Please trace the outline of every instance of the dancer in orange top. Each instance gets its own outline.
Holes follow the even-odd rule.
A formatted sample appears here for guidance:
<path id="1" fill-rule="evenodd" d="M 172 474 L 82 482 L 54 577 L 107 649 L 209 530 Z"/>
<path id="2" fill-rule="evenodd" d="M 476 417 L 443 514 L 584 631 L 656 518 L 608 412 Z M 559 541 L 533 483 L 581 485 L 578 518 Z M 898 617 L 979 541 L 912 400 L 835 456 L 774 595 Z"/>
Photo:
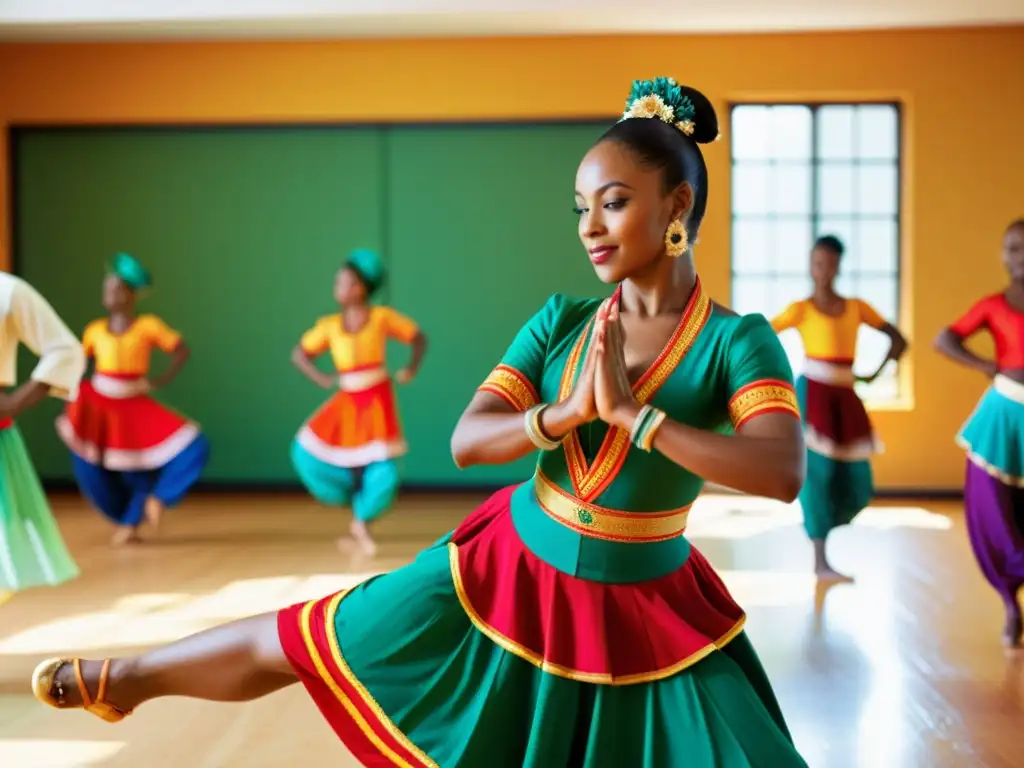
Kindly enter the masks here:
<path id="1" fill-rule="evenodd" d="M 90 323 L 83 336 L 84 352 L 96 362 L 91 381 L 83 382 L 78 400 L 70 404 L 57 422 L 58 433 L 71 451 L 76 479 L 86 499 L 117 526 L 112 544 L 121 545 L 139 541 L 138 530 L 144 518 L 157 528 L 164 508 L 177 505 L 199 477 L 209 458 L 209 444 L 195 423 L 156 402 L 148 393 L 170 383 L 188 360 L 190 352 L 178 333 L 153 314 L 135 314 L 136 294 L 152 285 L 149 273 L 136 259 L 126 254 L 117 255 L 103 285 L 103 301 L 109 316 Z M 161 377 L 148 378 L 150 359 L 154 347 L 172 356 L 171 365 Z"/>
<path id="2" fill-rule="evenodd" d="M 367 554 L 375 553 L 375 545 L 367 526 L 391 507 L 398 490 L 399 474 L 396 460 L 407 452 L 391 382 L 385 363 L 386 341 L 391 337 L 412 347 L 412 358 L 408 366 L 395 375 L 400 384 L 410 382 L 418 370 L 426 348 L 426 337 L 412 320 L 389 307 L 369 305 L 370 296 L 382 285 L 385 275 L 381 260 L 370 250 L 356 250 L 336 276 L 334 294 L 343 311 L 322 318 L 305 333 L 293 353 L 293 362 L 309 379 L 325 388 L 338 390 L 301 428 L 292 446 L 293 465 L 305 486 L 315 498 L 326 505 L 352 506 L 354 519 L 349 532 Z M 313 365 L 313 359 L 328 351 L 331 355 L 337 374 L 325 374 Z"/>
<path id="3" fill-rule="evenodd" d="M 840 574 L 829 564 L 825 549 L 826 538 L 834 528 L 850 523 L 859 512 L 870 503 L 874 491 L 870 457 L 881 449 L 863 404 L 853 389 L 855 380 L 871 381 L 878 377 L 888 360 L 898 360 L 907 348 L 906 340 L 900 332 L 864 300 L 839 296 L 833 287 L 845 247 L 835 236 L 824 236 L 817 241 L 811 254 L 811 273 L 815 290 L 811 297 L 792 304 L 771 321 L 776 333 L 789 329 L 797 330 L 804 345 L 806 359 L 803 375 L 797 379 L 797 393 L 804 425 L 807 451 L 807 476 L 799 497 L 806 531 L 814 546 L 816 574 L 823 579 L 848 581 L 849 577 Z M 868 377 L 856 377 L 853 372 L 858 330 L 863 324 L 887 335 L 891 341 L 889 353 L 876 371 Z"/>

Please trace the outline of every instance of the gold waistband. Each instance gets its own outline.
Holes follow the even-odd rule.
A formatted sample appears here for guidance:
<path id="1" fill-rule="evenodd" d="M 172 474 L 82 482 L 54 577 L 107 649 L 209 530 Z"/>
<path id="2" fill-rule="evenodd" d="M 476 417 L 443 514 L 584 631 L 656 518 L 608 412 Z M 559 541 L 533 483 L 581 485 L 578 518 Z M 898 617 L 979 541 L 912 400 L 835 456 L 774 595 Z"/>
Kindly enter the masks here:
<path id="1" fill-rule="evenodd" d="M 534 489 L 541 508 L 553 519 L 577 532 L 590 537 L 626 543 L 647 543 L 665 540 L 681 536 L 686 527 L 690 506 L 672 510 L 646 513 L 633 513 L 601 507 L 576 498 L 554 484 L 538 470 L 534 477 Z"/>

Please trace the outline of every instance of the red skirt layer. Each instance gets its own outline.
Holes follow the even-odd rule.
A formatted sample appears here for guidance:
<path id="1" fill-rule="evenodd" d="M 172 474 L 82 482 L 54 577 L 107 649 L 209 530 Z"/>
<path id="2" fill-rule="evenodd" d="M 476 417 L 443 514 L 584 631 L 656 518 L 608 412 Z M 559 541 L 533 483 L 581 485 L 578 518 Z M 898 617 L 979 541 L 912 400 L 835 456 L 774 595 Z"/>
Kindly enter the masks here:
<path id="1" fill-rule="evenodd" d="M 864 405 L 852 387 L 825 383 L 803 377 L 798 391 L 805 428 L 805 437 L 807 448 L 814 452 L 839 461 L 856 461 L 868 459 L 874 454 L 881 452 L 882 447 L 876 436 Z"/>
<path id="2" fill-rule="evenodd" d="M 516 533 L 510 510 L 511 489 L 505 489 L 479 508 L 456 529 L 449 545 L 452 575 L 459 600 L 473 623 L 499 645 L 551 673 L 583 682 L 625 684 L 661 679 L 690 666 L 730 641 L 741 631 L 746 616 L 705 558 L 694 547 L 684 567 L 657 579 L 630 584 L 609 584 L 581 579 L 556 570 L 529 551 Z"/>
<path id="3" fill-rule="evenodd" d="M 811 427 L 820 435 L 839 445 L 851 444 L 871 437 L 873 433 L 872 426 L 866 409 L 853 388 L 846 386 L 839 386 L 806 379 L 805 401 L 802 405 L 802 411 L 807 425 Z"/>
<path id="4" fill-rule="evenodd" d="M 145 394 L 124 398 L 111 398 L 99 393 L 90 381 L 83 381 L 80 387 L 78 398 L 69 404 L 57 422 L 58 434 L 73 453 L 88 462 L 115 471 L 142 471 L 161 468 L 191 444 L 199 434 L 199 426 Z"/>
<path id="5" fill-rule="evenodd" d="M 277 619 L 279 639 L 293 669 L 317 706 L 344 744 L 364 765 L 372 768 L 399 765 L 415 768 L 437 765 L 407 741 L 387 719 L 365 689 L 352 674 L 344 660 L 335 650 L 333 616 L 339 602 L 345 596 L 343 591 L 318 600 L 291 606 L 279 611 Z"/>

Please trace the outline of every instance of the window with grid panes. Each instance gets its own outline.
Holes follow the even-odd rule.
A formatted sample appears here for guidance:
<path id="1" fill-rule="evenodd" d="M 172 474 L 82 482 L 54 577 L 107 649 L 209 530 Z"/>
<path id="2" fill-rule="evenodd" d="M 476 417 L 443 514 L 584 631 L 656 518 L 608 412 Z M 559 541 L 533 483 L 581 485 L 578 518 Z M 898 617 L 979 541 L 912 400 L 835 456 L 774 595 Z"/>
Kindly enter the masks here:
<path id="1" fill-rule="evenodd" d="M 900 114 L 898 104 L 866 104 L 741 104 L 732 106 L 730 132 L 732 164 L 732 230 L 731 261 L 733 310 L 743 313 L 760 312 L 771 318 L 793 301 L 810 296 L 809 255 L 815 238 L 829 233 L 841 238 L 846 248 L 836 286 L 839 294 L 868 301 L 889 323 L 898 324 L 900 273 Z M 889 338 L 871 328 L 860 328 L 855 373 L 866 374 L 875 371 L 888 350 Z M 900 394 L 896 366 L 890 363 L 874 383 L 857 385 L 858 393 L 873 402 L 893 400 Z M 803 365 L 803 349 L 798 334 L 790 329 L 779 336 L 797 373 Z"/>

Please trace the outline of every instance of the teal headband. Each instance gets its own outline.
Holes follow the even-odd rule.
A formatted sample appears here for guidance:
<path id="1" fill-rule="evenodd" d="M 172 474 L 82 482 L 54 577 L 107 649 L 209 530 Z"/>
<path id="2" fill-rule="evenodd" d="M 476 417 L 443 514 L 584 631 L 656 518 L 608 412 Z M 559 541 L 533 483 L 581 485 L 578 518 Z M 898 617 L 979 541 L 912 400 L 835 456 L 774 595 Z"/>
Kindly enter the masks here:
<path id="1" fill-rule="evenodd" d="M 376 252 L 366 249 L 359 249 L 352 252 L 345 265 L 354 271 L 366 285 L 368 293 L 372 294 L 382 286 L 385 281 L 386 273 L 383 263 Z"/>
<path id="2" fill-rule="evenodd" d="M 134 291 L 139 291 L 152 287 L 152 281 L 150 273 L 136 258 L 126 253 L 119 253 L 114 256 L 108 267 L 109 272 L 115 275 L 119 278 Z"/>

